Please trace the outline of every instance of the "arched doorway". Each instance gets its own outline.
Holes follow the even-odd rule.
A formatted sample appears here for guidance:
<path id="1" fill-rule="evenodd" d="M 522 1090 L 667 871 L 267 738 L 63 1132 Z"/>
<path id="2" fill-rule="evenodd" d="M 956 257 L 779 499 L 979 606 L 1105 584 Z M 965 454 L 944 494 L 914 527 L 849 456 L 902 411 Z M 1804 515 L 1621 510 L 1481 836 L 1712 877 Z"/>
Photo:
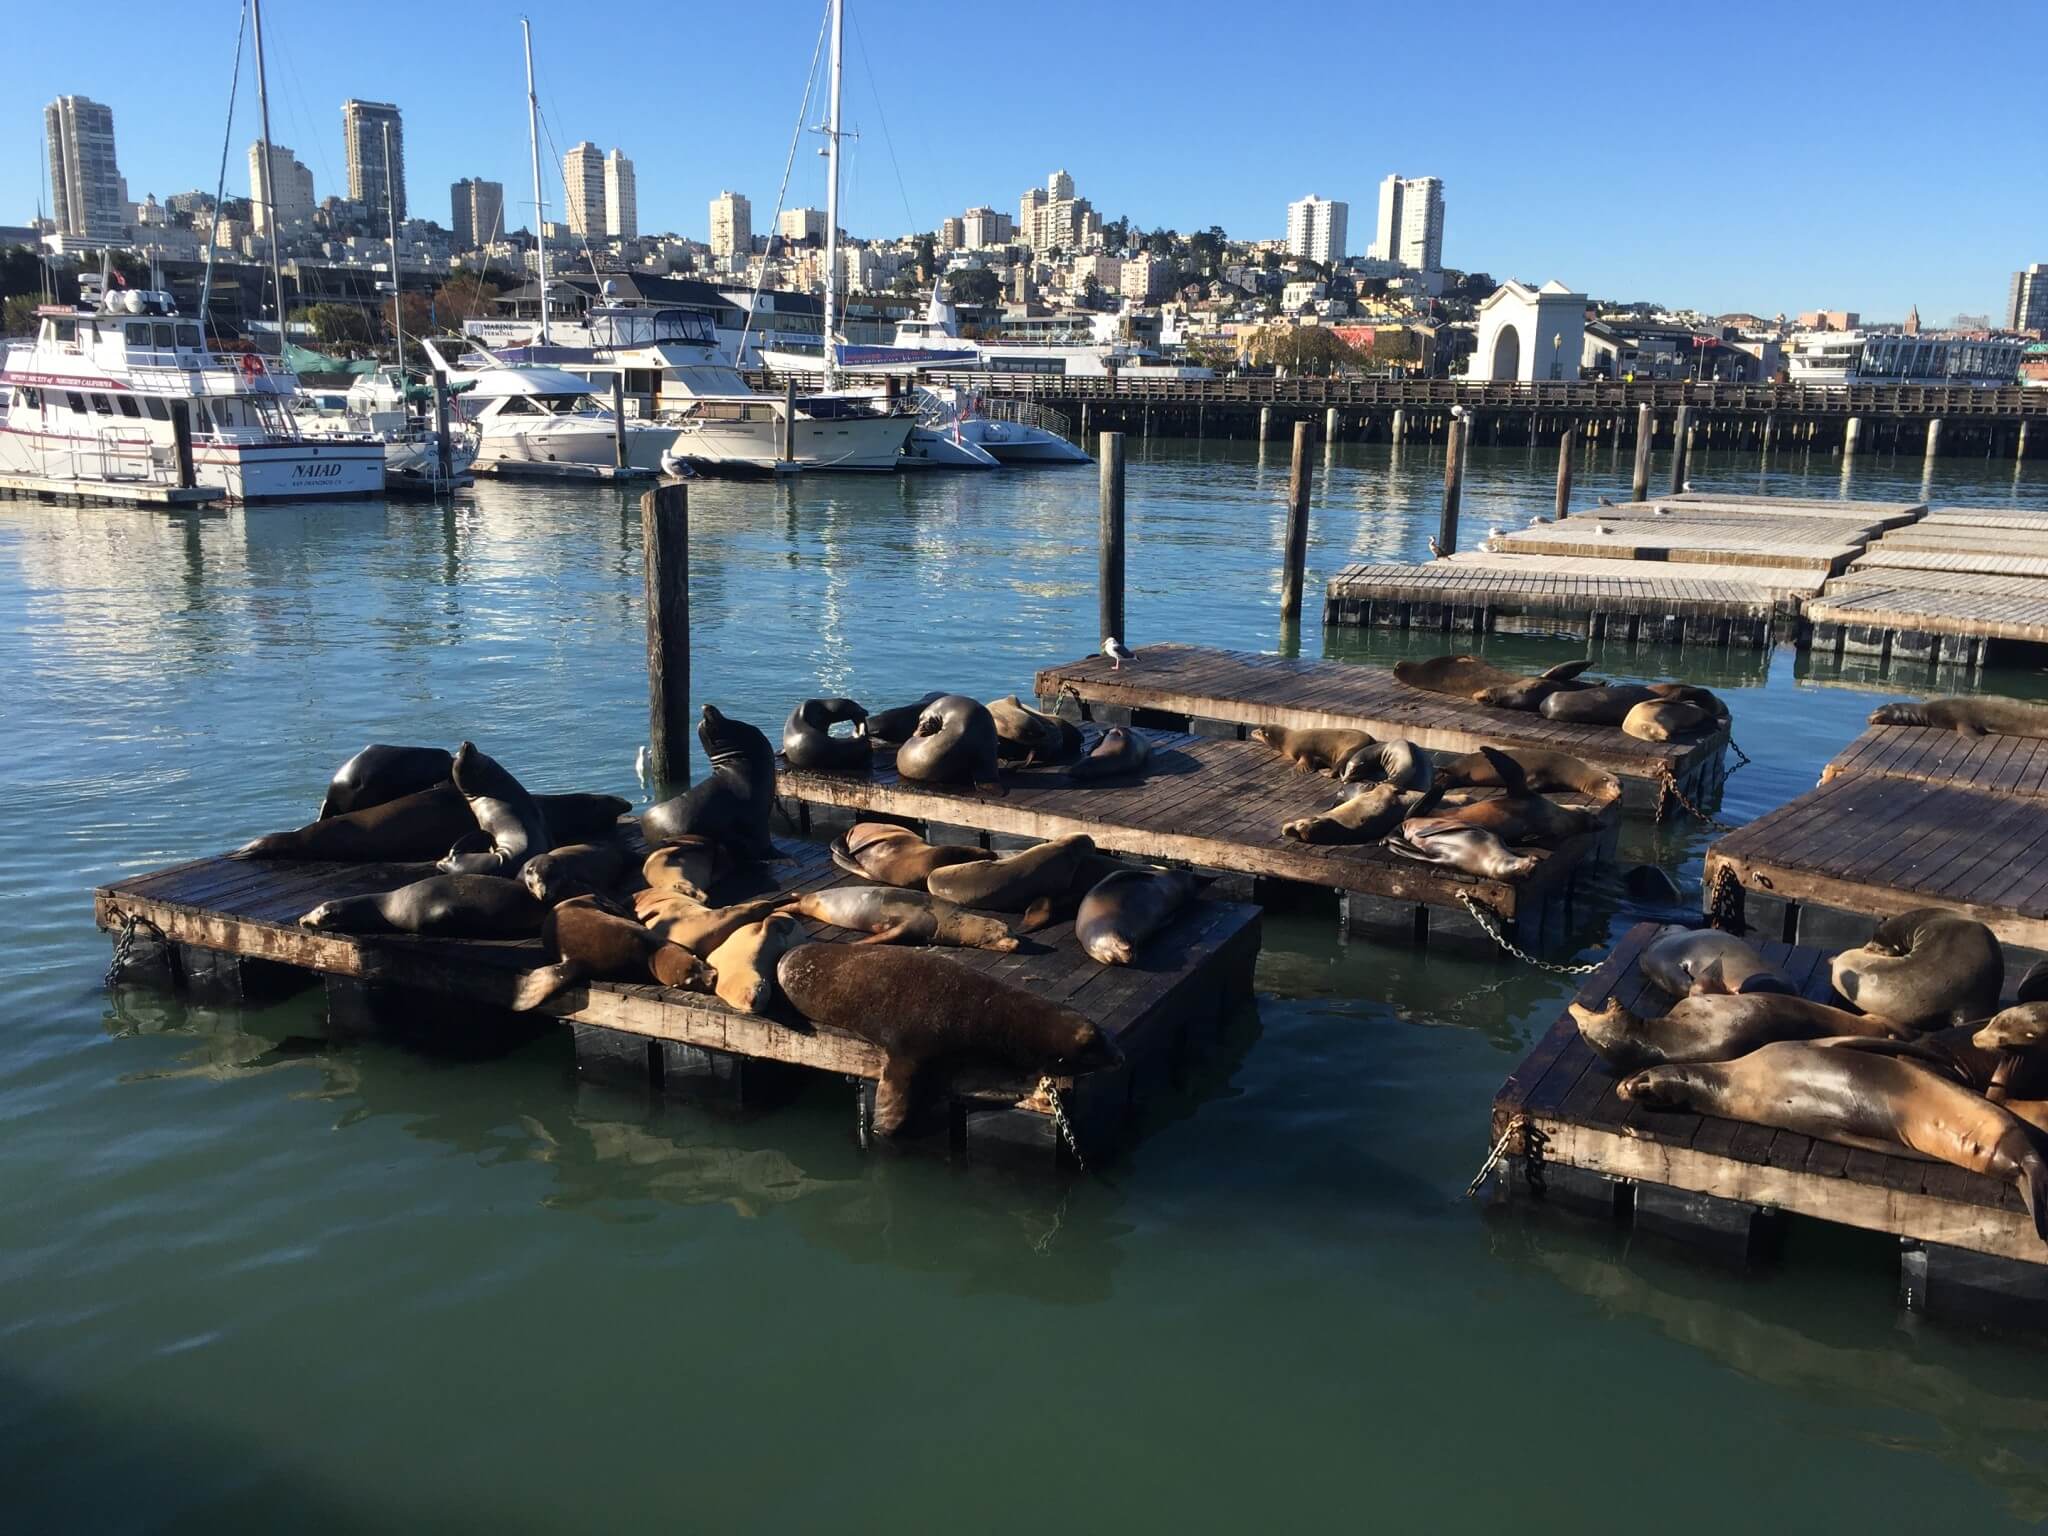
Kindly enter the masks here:
<path id="1" fill-rule="evenodd" d="M 1518 327 L 1505 324 L 1496 335 L 1489 375 L 1492 380 L 1513 380 L 1519 378 L 1521 346 Z"/>

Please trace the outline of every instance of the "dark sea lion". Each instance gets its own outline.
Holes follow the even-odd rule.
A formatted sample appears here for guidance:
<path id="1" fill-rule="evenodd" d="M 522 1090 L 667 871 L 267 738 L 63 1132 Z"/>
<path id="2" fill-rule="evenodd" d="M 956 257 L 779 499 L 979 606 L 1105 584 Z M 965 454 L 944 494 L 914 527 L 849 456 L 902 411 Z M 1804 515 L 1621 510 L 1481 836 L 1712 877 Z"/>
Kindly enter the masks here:
<path id="1" fill-rule="evenodd" d="M 1916 909 L 1883 921 L 1864 946 L 1841 951 L 1829 966 L 1836 990 L 1860 1009 L 1922 1030 L 1983 1020 L 1996 1012 L 2003 983 L 2003 953 L 1996 936 L 1984 925 L 1941 908 Z"/>
<path id="2" fill-rule="evenodd" d="M 1335 773 L 1340 766 L 1357 754 L 1375 745 L 1374 737 L 1364 731 L 1344 728 L 1293 728 L 1277 725 L 1262 725 L 1249 732 L 1249 739 L 1271 749 L 1290 762 L 1298 772 Z"/>
<path id="3" fill-rule="evenodd" d="M 1003 983 L 929 949 L 813 943 L 785 952 L 775 973 L 783 993 L 798 1013 L 815 1024 L 843 1030 L 877 1046 L 885 1054 L 872 1128 L 883 1137 L 897 1134 L 908 1119 L 920 1076 L 928 1067 L 974 1064 L 1011 1068 L 1026 1076 L 1072 1076 L 1115 1064 L 1122 1058 L 1112 1040 L 1090 1020 L 1035 993 Z"/>
<path id="4" fill-rule="evenodd" d="M 1478 877 L 1505 880 L 1521 878 L 1534 871 L 1539 861 L 1532 856 L 1516 855 L 1491 831 L 1441 816 L 1405 819 L 1382 844 L 1395 854 L 1422 862 L 1441 864 Z"/>
<path id="5" fill-rule="evenodd" d="M 924 890 L 931 871 L 957 864 L 991 862 L 997 855 L 977 847 L 930 844 L 909 829 L 887 823 L 858 822 L 831 844 L 831 858 L 839 868 L 864 880 L 911 890 Z"/>
<path id="6" fill-rule="evenodd" d="M 1617 1090 L 1623 1099 L 1649 1108 L 1683 1110 L 1787 1130 L 1857 1148 L 1891 1152 L 1901 1147 L 2017 1186 L 2039 1236 L 2048 1242 L 2048 1169 L 2029 1129 L 2001 1106 L 1910 1061 L 1871 1051 L 1834 1049 L 1824 1043 L 1784 1042 L 1765 1045 L 1729 1062 L 1656 1066 L 1624 1079 Z"/>
<path id="7" fill-rule="evenodd" d="M 865 772 L 872 766 L 872 749 L 864 735 L 835 736 L 829 731 L 832 724 L 852 722 L 858 728 L 867 720 L 867 711 L 854 700 L 840 697 L 804 700 L 792 711 L 784 727 L 783 754 L 791 768 L 837 772 Z"/>
<path id="8" fill-rule="evenodd" d="M 1505 843 L 1556 847 L 1571 838 L 1598 830 L 1601 821 L 1598 813 L 1560 805 L 1531 789 L 1518 762 L 1498 749 L 1482 747 L 1479 754 L 1491 758 L 1492 776 L 1501 783 L 1501 796 L 1468 799 L 1434 814 L 1490 831 Z"/>
<path id="9" fill-rule="evenodd" d="M 372 744 L 359 751 L 340 766 L 332 777 L 318 815 L 323 819 L 377 806 L 450 780 L 453 757 L 446 749 Z"/>
<path id="10" fill-rule="evenodd" d="M 1083 741 L 1079 728 L 1069 721 L 1035 710 L 1013 695 L 987 703 L 997 732 L 999 757 L 1005 761 L 1021 761 L 1028 764 L 1047 764 L 1065 761 L 1080 752 Z"/>
<path id="11" fill-rule="evenodd" d="M 1386 741 L 1376 741 L 1353 752 L 1336 765 L 1333 775 L 1342 783 L 1381 782 L 1400 790 L 1423 791 L 1430 787 L 1434 778 L 1433 760 L 1430 754 L 1405 738 Z"/>
<path id="12" fill-rule="evenodd" d="M 806 892 L 786 901 L 779 911 L 797 913 L 823 923 L 869 935 L 857 943 L 920 943 L 1012 953 L 1019 947 L 1006 924 L 925 892 L 884 885 L 834 886 Z"/>
<path id="13" fill-rule="evenodd" d="M 1909 1039 L 1911 1031 L 1888 1021 L 1831 1007 L 1788 993 L 1705 993 L 1682 998 L 1662 1017 L 1641 1016 L 1610 999 L 1597 1011 L 1575 1002 L 1568 1009 L 1589 1047 L 1618 1072 L 1632 1072 L 1660 1064 L 1732 1060 L 1760 1046 L 1777 1041 L 1866 1036 L 1887 1040 Z"/>
<path id="14" fill-rule="evenodd" d="M 1683 892 L 1675 879 L 1660 866 L 1649 864 L 1638 864 L 1630 867 L 1622 877 L 1622 890 L 1634 902 L 1647 905 L 1676 905 L 1684 901 Z"/>
<path id="15" fill-rule="evenodd" d="M 259 837 L 235 851 L 235 857 L 354 862 L 434 862 L 447 853 L 453 841 L 477 829 L 467 801 L 450 781 L 363 809 L 334 815 L 294 830 Z"/>
<path id="16" fill-rule="evenodd" d="M 899 745 L 909 740 L 915 732 L 919 719 L 928 707 L 947 696 L 944 692 L 931 692 L 913 704 L 895 707 L 869 714 L 859 731 L 872 742 Z"/>
<path id="17" fill-rule="evenodd" d="M 388 892 L 334 900 L 316 906 L 297 920 L 302 927 L 323 931 L 364 934 L 395 933 L 458 938 L 507 938 L 532 936 L 540 931 L 545 909 L 519 881 L 491 875 L 438 874 Z"/>
<path id="18" fill-rule="evenodd" d="M 695 835 L 712 839 L 742 859 L 770 859 L 776 856 L 769 830 L 775 790 L 775 754 L 766 736 L 751 724 L 722 715 L 713 705 L 702 705 L 698 736 L 712 767 L 709 775 L 684 793 L 650 808 L 641 817 L 642 834 L 651 845 Z"/>
<path id="19" fill-rule="evenodd" d="M 1644 949 L 1640 962 L 1643 972 L 1655 985 L 1674 998 L 1711 994 L 1797 993 L 1798 989 L 1782 972 L 1768 964 L 1754 948 L 1734 935 L 1715 929 L 1693 930 L 1673 927 L 1667 929 Z M 1857 1033 L 1853 1030 L 1834 1030 L 1829 1033 Z"/>
<path id="20" fill-rule="evenodd" d="M 529 859 L 520 872 L 520 880 L 543 905 L 552 908 L 574 897 L 621 892 L 634 869 L 629 855 L 620 844 L 613 842 L 567 844 Z"/>
<path id="21" fill-rule="evenodd" d="M 1620 723 L 1622 731 L 1631 737 L 1653 742 L 1667 742 L 1695 733 L 1715 723 L 1715 719 L 1707 710 L 1693 703 L 1670 699 L 1650 699 L 1631 708 Z"/>
<path id="22" fill-rule="evenodd" d="M 1730 713 L 1726 703 L 1710 690 L 1694 685 L 1666 682 L 1648 685 L 1652 694 L 1661 699 L 1692 704 L 1703 710 L 1710 719 L 1727 719 Z"/>
<path id="23" fill-rule="evenodd" d="M 961 863 L 931 870 L 925 886 L 933 894 L 963 906 L 989 911 L 1024 912 L 1039 898 L 1057 898 L 1066 892 L 1076 870 L 1096 850 L 1092 839 L 1085 834 L 1070 834 L 989 862 Z"/>
<path id="24" fill-rule="evenodd" d="M 1919 726 L 1953 730 L 1966 735 L 1996 734 L 2048 739 L 2048 706 L 1998 698 L 1982 697 L 1939 697 L 1919 701 L 1887 704 L 1869 714 L 1869 724 Z"/>
<path id="25" fill-rule="evenodd" d="M 1618 778 L 1569 754 L 1533 748 L 1489 748 L 1438 762 L 1433 782 L 1444 787 L 1504 787 L 1488 757 L 1488 751 L 1512 759 L 1521 769 L 1530 790 L 1581 794 L 1605 803 L 1619 799 L 1622 789 Z"/>
<path id="26" fill-rule="evenodd" d="M 515 876 L 527 859 L 550 848 L 548 829 L 538 801 L 498 762 L 464 740 L 453 757 L 452 780 L 467 801 L 477 827 L 491 840 L 484 852 L 452 851 L 439 864 L 444 873 Z"/>
<path id="27" fill-rule="evenodd" d="M 988 710 L 980 702 L 963 695 L 945 695 L 928 705 L 919 717 L 914 733 L 896 752 L 896 768 L 901 777 L 919 782 L 988 785 L 1000 785 L 1000 775 L 995 724 Z"/>
<path id="28" fill-rule="evenodd" d="M 2015 1002 L 2022 1003 L 2048 1001 L 2048 961 L 2039 961 L 2028 968 L 2015 989 Z"/>
<path id="29" fill-rule="evenodd" d="M 1537 711 L 1543 718 L 1566 723 L 1619 726 L 1633 708 L 1654 698 L 1645 684 L 1608 684 L 1610 685 L 1566 693 L 1554 693 L 1544 700 Z"/>
<path id="30" fill-rule="evenodd" d="M 1377 841 L 1409 815 L 1417 813 L 1422 797 L 1385 784 L 1374 784 L 1360 790 L 1331 810 L 1317 816 L 1301 818 L 1284 823 L 1281 829 L 1283 837 L 1315 845 L 1354 845 Z"/>
<path id="31" fill-rule="evenodd" d="M 1057 894 L 1034 898 L 1012 929 L 1017 935 L 1028 935 L 1058 922 L 1073 918 L 1086 894 L 1108 876 L 1129 867 L 1116 858 L 1098 852 L 1086 855 L 1074 863 L 1067 887 Z"/>
<path id="32" fill-rule="evenodd" d="M 715 994 L 730 1007 L 745 1013 L 762 1013 L 773 1003 L 775 970 L 782 955 L 803 942 L 795 918 L 782 914 L 770 914 L 734 930 L 711 953 L 709 963 L 716 977 Z"/>
<path id="33" fill-rule="evenodd" d="M 1482 694 L 1490 694 L 1504 708 L 1532 708 L 1545 696 L 1556 689 L 1568 687 L 1591 665 L 1590 659 L 1564 663 L 1532 676 L 1513 674 L 1471 655 L 1451 655 L 1396 662 L 1392 670 L 1397 680 L 1411 687 L 1480 702 Z"/>
<path id="34" fill-rule="evenodd" d="M 633 908 L 646 928 L 661 938 L 708 957 L 733 933 L 774 913 L 784 898 L 773 896 L 722 907 L 711 907 L 676 890 L 646 890 L 636 893 L 632 899 Z"/>
<path id="35" fill-rule="evenodd" d="M 560 845 L 599 842 L 619 835 L 621 818 L 632 808 L 630 802 L 618 796 L 587 793 L 537 794 L 533 797 L 539 808 L 550 837 Z"/>
<path id="36" fill-rule="evenodd" d="M 547 912 L 541 931 L 544 944 L 558 957 L 558 963 L 531 971 L 519 983 L 512 1006 L 515 1011 L 529 1011 L 576 982 L 590 978 L 658 984 L 702 992 L 710 992 L 717 978 L 699 954 L 662 938 L 631 918 L 619 916 L 588 895 L 568 899 Z"/>
<path id="37" fill-rule="evenodd" d="M 1089 782 L 1110 778 L 1125 777 L 1143 772 L 1150 760 L 1151 746 L 1148 738 L 1138 731 L 1121 727 L 1112 727 L 1105 731 L 1087 756 L 1067 767 L 1067 777 L 1074 782 Z"/>
<path id="38" fill-rule="evenodd" d="M 1099 964 L 1131 965 L 1137 950 L 1172 919 L 1175 913 L 1194 896 L 1195 880 L 1188 871 L 1125 869 L 1109 875 L 1088 892 L 1080 904 L 1075 922 L 1075 934 L 1085 952 Z"/>

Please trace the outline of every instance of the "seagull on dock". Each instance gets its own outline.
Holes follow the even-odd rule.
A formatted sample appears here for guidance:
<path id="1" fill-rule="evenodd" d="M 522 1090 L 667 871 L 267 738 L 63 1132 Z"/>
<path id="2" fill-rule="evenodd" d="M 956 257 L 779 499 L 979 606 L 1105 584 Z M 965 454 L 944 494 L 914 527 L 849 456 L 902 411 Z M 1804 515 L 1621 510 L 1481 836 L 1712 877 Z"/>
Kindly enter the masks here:
<path id="1" fill-rule="evenodd" d="M 1102 653 L 1112 659 L 1112 671 L 1120 671 L 1124 661 L 1135 662 L 1137 654 L 1129 649 L 1115 636 L 1104 637 L 1102 644 Z"/>
<path id="2" fill-rule="evenodd" d="M 1597 503 L 1600 507 L 1609 508 L 1615 508 L 1618 504 L 1606 495 L 1602 494 L 1597 496 Z"/>
<path id="3" fill-rule="evenodd" d="M 1605 525 L 1595 522 L 1593 530 L 1596 535 L 1606 536 L 1613 534 L 1615 530 Z"/>
<path id="4" fill-rule="evenodd" d="M 638 748 L 634 761 L 634 769 L 636 777 L 643 792 L 647 789 L 647 777 L 646 770 L 649 754 L 648 747 L 644 743 Z"/>

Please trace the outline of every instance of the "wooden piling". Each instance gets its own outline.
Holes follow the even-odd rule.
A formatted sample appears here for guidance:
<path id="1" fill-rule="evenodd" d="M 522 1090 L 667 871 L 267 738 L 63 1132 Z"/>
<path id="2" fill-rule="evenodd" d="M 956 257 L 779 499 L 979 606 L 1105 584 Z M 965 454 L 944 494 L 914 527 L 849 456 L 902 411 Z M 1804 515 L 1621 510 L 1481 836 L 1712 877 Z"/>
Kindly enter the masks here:
<path id="1" fill-rule="evenodd" d="M 1554 513 L 1557 520 L 1564 521 L 1569 515 L 1573 473 L 1573 456 L 1577 441 L 1577 427 L 1568 425 L 1559 440 Z"/>
<path id="2" fill-rule="evenodd" d="M 1680 405 L 1674 418 L 1673 435 L 1673 459 L 1671 468 L 1670 493 L 1674 496 L 1681 494 L 1686 488 L 1687 465 L 1690 446 L 1690 406 Z"/>
<path id="3" fill-rule="evenodd" d="M 1861 418 L 1853 415 L 1846 421 L 1842 452 L 1845 457 L 1852 457 L 1856 452 L 1861 426 Z"/>
<path id="4" fill-rule="evenodd" d="M 628 454 L 624 402 L 623 371 L 611 374 L 611 402 L 614 419 L 613 430 L 616 468 L 625 469 L 628 464 Z"/>
<path id="5" fill-rule="evenodd" d="M 1296 425 L 1294 434 L 1282 576 L 1281 605 L 1283 622 L 1294 623 L 1300 619 L 1311 490 L 1312 470 L 1309 454 L 1310 426 L 1304 422 Z"/>
<path id="6" fill-rule="evenodd" d="M 195 484 L 190 401 L 182 398 L 173 398 L 169 403 L 173 435 L 176 484 L 179 489 L 191 489 Z"/>
<path id="7" fill-rule="evenodd" d="M 794 377 L 785 378 L 785 385 L 781 425 L 782 429 L 782 460 L 786 463 L 794 462 L 796 457 L 795 446 L 796 398 Z"/>
<path id="8" fill-rule="evenodd" d="M 1646 403 L 1638 405 L 1632 498 L 1636 502 L 1646 502 L 1650 471 L 1650 462 L 1654 429 L 1654 418 L 1651 406 Z"/>
<path id="9" fill-rule="evenodd" d="M 690 736 L 689 578 L 687 485 L 665 481 L 641 497 L 646 614 L 646 650 L 650 708 L 650 782 L 659 790 L 686 777 Z"/>
<path id="10" fill-rule="evenodd" d="M 1454 415 L 1450 421 L 1447 443 L 1442 507 L 1436 553 L 1439 558 L 1447 557 L 1455 552 L 1457 544 L 1458 520 L 1462 481 L 1462 457 L 1467 431 L 1467 423 L 1464 417 Z"/>
<path id="11" fill-rule="evenodd" d="M 1125 603 L 1125 470 L 1124 433 L 1103 431 L 1099 439 L 1100 548 L 1099 553 L 1099 618 L 1102 638 L 1124 639 Z"/>
<path id="12" fill-rule="evenodd" d="M 1930 460 L 1938 456 L 1943 423 L 1941 418 L 1935 417 L 1928 421 L 1925 439 L 1924 458 Z"/>
<path id="13" fill-rule="evenodd" d="M 1272 405 L 1262 405 L 1260 409 L 1258 421 L 1258 438 L 1262 442 L 1270 438 L 1270 432 L 1272 413 Z"/>
<path id="14" fill-rule="evenodd" d="M 450 430 L 448 379 L 445 370 L 435 369 L 434 374 L 434 418 L 437 443 L 438 490 L 448 491 L 453 489 L 452 449 Z"/>
<path id="15" fill-rule="evenodd" d="M 1324 434 L 1326 442 L 1335 442 L 1338 436 L 1340 424 L 1339 410 L 1333 406 L 1326 409 Z"/>

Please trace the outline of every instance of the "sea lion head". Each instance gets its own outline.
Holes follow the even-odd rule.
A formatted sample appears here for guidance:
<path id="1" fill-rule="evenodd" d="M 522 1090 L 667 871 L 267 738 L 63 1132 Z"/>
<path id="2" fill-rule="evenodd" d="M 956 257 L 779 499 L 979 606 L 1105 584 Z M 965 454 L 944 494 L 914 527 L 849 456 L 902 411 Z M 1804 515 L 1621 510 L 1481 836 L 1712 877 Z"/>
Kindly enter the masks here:
<path id="1" fill-rule="evenodd" d="M 1268 726 L 1257 726 L 1250 731 L 1250 739 L 1274 750 L 1280 750 L 1281 745 L 1279 728 Z"/>
<path id="2" fill-rule="evenodd" d="M 1556 690 L 1539 681 L 1525 680 L 1511 684 L 1495 685 L 1480 689 L 1472 695 L 1473 701 L 1494 708 L 1528 711 L 1536 708 L 1543 698 Z"/>
<path id="3" fill-rule="evenodd" d="M 1376 743 L 1354 750 L 1336 765 L 1334 776 L 1341 783 L 1370 783 L 1381 779 L 1386 775 L 1381 745 Z"/>
<path id="4" fill-rule="evenodd" d="M 718 977 L 715 969 L 687 948 L 671 943 L 653 952 L 649 959 L 649 968 L 656 981 L 662 985 L 705 993 L 716 991 Z"/>
<path id="5" fill-rule="evenodd" d="M 342 902 L 328 900 L 301 916 L 298 921 L 300 926 L 315 930 L 333 930 L 337 928 Z"/>
<path id="6" fill-rule="evenodd" d="M 1653 1109 L 1682 1110 L 1691 1107 L 1695 1100 L 1694 1094 L 1701 1081 L 1698 1070 L 1695 1066 L 1667 1064 L 1648 1068 L 1623 1079 L 1615 1091 L 1623 1100 Z"/>
<path id="7" fill-rule="evenodd" d="M 2001 1011 L 1977 1029 L 1970 1042 L 1980 1050 L 2020 1050 L 2034 1048 L 2048 1041 L 2048 1004 L 2036 1002 L 2021 1004 Z"/>
<path id="8" fill-rule="evenodd" d="M 1002 953 L 1013 953 L 1020 947 L 1020 943 L 1003 920 L 979 914 L 962 913 L 955 920 L 955 927 L 959 936 L 957 943 L 962 946 Z"/>
<path id="9" fill-rule="evenodd" d="M 765 735 L 752 725 L 724 715 L 712 704 L 704 704 L 701 709 L 697 737 L 714 767 L 729 764 L 765 764 L 772 776 L 774 753 Z"/>
<path id="10" fill-rule="evenodd" d="M 1074 1076 L 1121 1065 L 1125 1057 L 1112 1037 L 1091 1020 L 1082 1019 L 1078 1018 L 1066 1042 L 1061 1045 L 1051 1063 L 1052 1075 Z"/>

